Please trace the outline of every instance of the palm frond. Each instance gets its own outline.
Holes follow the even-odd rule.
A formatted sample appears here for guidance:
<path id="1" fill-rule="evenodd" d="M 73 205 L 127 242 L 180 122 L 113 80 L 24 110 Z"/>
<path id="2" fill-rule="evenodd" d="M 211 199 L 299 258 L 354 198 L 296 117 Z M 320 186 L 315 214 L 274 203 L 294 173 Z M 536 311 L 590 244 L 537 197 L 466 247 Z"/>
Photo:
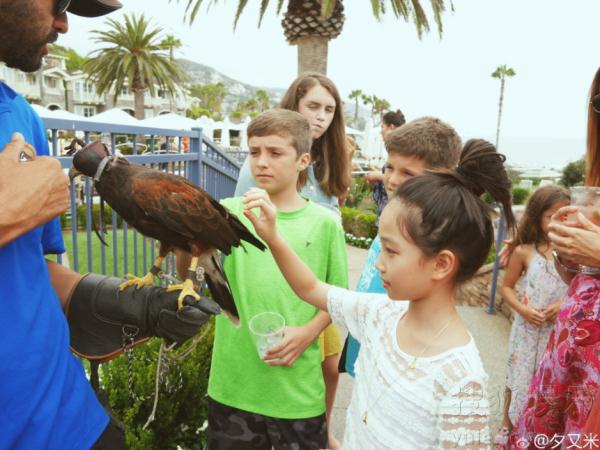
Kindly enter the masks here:
<path id="1" fill-rule="evenodd" d="M 95 85 L 98 94 L 102 95 L 109 92 L 113 92 L 113 102 L 116 102 L 124 87 L 128 85 L 129 91 L 140 92 L 148 90 L 152 96 L 156 96 L 156 86 L 173 94 L 186 78 L 183 71 L 175 62 L 171 61 L 161 38 L 162 30 L 157 27 L 153 27 L 143 14 L 139 17 L 126 15 L 123 23 L 119 23 L 112 19 L 105 20 L 109 30 L 92 30 L 92 39 L 103 46 L 90 53 L 90 58 L 83 67 L 89 78 Z"/>
<path id="2" fill-rule="evenodd" d="M 233 29 L 236 29 L 238 21 L 240 17 L 248 2 L 248 0 L 239 0 L 238 5 L 235 16 Z M 261 11 L 259 21 L 259 27 L 261 22 L 264 14 L 264 10 L 262 8 L 262 4 L 264 1 L 261 4 Z M 268 5 L 268 0 L 267 3 Z"/>
<path id="3" fill-rule="evenodd" d="M 261 0 L 260 11 L 258 26 L 260 28 L 265 13 L 268 6 L 270 2 L 270 0 Z M 238 17 L 236 17 L 236 23 L 237 25 L 237 21 Z M 280 0 L 280 5 L 282 2 L 282 0 Z"/>

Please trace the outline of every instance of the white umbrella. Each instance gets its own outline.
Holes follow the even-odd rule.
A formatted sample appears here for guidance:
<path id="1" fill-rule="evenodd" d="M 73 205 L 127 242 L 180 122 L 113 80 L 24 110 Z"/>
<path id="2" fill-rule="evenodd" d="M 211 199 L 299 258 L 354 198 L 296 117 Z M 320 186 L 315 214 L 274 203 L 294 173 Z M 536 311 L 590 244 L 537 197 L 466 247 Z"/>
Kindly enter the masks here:
<path id="1" fill-rule="evenodd" d="M 48 109 L 40 105 L 36 104 L 31 104 L 32 109 L 42 118 L 46 118 L 50 117 L 51 113 L 52 112 Z"/>
<path id="2" fill-rule="evenodd" d="M 82 121 L 89 120 L 88 118 L 72 113 L 68 111 L 59 109 L 51 110 L 40 105 L 36 104 L 32 104 L 31 107 L 41 118 L 46 119 L 57 119 L 78 121 Z"/>
<path id="3" fill-rule="evenodd" d="M 360 130 L 347 126 L 345 128 L 345 134 L 350 135 L 358 136 L 362 136 L 364 134 Z"/>
<path id="4" fill-rule="evenodd" d="M 141 124 L 148 127 L 162 128 L 166 129 L 181 130 L 190 130 L 201 126 L 197 121 L 190 118 L 173 113 L 165 114 L 142 120 Z"/>
<path id="5" fill-rule="evenodd" d="M 133 126 L 138 126 L 142 125 L 141 121 L 133 117 L 124 111 L 118 108 L 114 108 L 103 112 L 92 117 L 91 121 L 98 122 L 108 124 L 115 124 Z"/>

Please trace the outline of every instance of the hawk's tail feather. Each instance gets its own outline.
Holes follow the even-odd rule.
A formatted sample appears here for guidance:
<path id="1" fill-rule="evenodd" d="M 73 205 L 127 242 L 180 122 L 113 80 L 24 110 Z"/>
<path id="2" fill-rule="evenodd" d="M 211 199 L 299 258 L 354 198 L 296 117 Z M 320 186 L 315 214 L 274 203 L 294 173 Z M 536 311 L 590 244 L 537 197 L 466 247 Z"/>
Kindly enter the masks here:
<path id="1" fill-rule="evenodd" d="M 226 277 L 217 258 L 214 254 L 202 260 L 202 265 L 205 271 L 205 280 L 214 300 L 221 308 L 225 314 L 235 326 L 239 326 L 239 314 L 231 291 Z"/>
<path id="2" fill-rule="evenodd" d="M 237 235 L 240 239 L 245 241 L 253 245 L 264 252 L 266 248 L 265 244 L 260 240 L 233 214 L 228 214 L 228 221 L 229 223 L 235 231 Z"/>

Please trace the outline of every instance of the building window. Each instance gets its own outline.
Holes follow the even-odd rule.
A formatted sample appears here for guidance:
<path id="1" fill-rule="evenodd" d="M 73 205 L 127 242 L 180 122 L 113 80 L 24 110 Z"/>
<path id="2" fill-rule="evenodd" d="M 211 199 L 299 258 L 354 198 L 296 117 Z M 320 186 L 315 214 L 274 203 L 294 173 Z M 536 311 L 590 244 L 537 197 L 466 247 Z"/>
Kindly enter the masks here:
<path id="1" fill-rule="evenodd" d="M 34 85 L 38 84 L 37 83 L 37 76 L 34 74 L 27 74 L 27 79 L 29 83 L 29 84 Z"/>
<path id="2" fill-rule="evenodd" d="M 90 117 L 94 115 L 95 115 L 96 111 L 95 107 L 84 107 L 83 110 L 83 116 L 86 117 Z"/>
<path id="3" fill-rule="evenodd" d="M 84 84 L 84 92 L 87 93 L 93 93 L 93 87 L 91 83 L 87 82 L 85 83 Z"/>
<path id="4" fill-rule="evenodd" d="M 50 88 L 56 88 L 57 86 L 57 80 L 56 78 L 46 77 L 46 85 Z"/>
<path id="5" fill-rule="evenodd" d="M 129 92 L 128 87 L 124 86 L 123 86 L 121 90 L 121 95 L 127 95 Z"/>

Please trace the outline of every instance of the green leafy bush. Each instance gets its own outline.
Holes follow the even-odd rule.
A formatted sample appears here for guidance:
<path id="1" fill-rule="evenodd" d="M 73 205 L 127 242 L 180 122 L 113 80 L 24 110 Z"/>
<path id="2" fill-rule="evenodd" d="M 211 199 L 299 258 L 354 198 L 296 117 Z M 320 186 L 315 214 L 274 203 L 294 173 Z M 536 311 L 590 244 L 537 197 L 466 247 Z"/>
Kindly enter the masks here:
<path id="1" fill-rule="evenodd" d="M 495 261 L 495 243 L 493 243 L 488 254 L 484 263 L 484 265 L 487 264 L 491 263 Z"/>
<path id="2" fill-rule="evenodd" d="M 564 167 L 562 172 L 562 176 L 560 182 L 564 186 L 568 187 L 578 185 L 582 185 L 584 181 L 585 173 L 585 158 L 582 158 L 576 161 L 571 162 Z"/>
<path id="3" fill-rule="evenodd" d="M 524 204 L 528 197 L 530 193 L 530 191 L 524 188 L 514 187 L 512 191 L 512 201 L 513 205 L 517 205 Z M 487 204 L 493 204 L 494 200 L 491 195 L 486 191 L 481 197 Z"/>
<path id="4" fill-rule="evenodd" d="M 367 212 L 363 212 L 352 208 L 342 207 L 340 209 L 342 216 L 342 221 L 345 232 L 350 234 L 355 237 L 361 238 L 361 237 L 373 239 L 377 234 L 377 225 L 376 227 L 377 216 L 375 213 Z"/>
<path id="5" fill-rule="evenodd" d="M 86 225 L 86 205 L 79 205 L 77 208 L 77 221 L 78 229 L 85 229 Z M 108 228 L 112 228 L 112 209 L 106 204 L 104 205 L 103 220 L 104 225 Z M 92 204 L 92 218 L 99 230 L 100 228 L 100 204 Z M 71 217 L 64 213 L 61 217 L 61 225 L 63 229 L 67 228 L 71 228 Z M 119 216 L 117 216 L 117 227 L 121 228 L 123 224 L 123 219 Z"/>
<path id="6" fill-rule="evenodd" d="M 124 355 L 102 366 L 101 377 L 102 388 L 106 391 L 115 415 L 125 424 L 128 447 L 132 450 L 165 449 L 175 449 L 179 446 L 187 450 L 202 450 L 206 441 L 207 397 L 206 397 L 214 331 L 214 322 L 210 321 L 201 332 L 202 338 L 185 358 L 171 363 L 167 372 L 161 379 L 159 395 L 155 418 L 145 430 L 143 428 L 153 408 L 157 362 L 161 340 L 153 339 L 148 343 L 133 350 L 131 369 L 133 384 L 133 391 L 140 400 L 133 400 L 129 388 L 129 378 L 128 359 Z M 190 348 L 190 343 L 175 351 L 178 354 Z M 167 352 L 167 359 L 171 352 Z"/>
<path id="7" fill-rule="evenodd" d="M 363 200 L 371 195 L 371 188 L 365 178 L 361 176 L 357 177 L 353 177 L 351 187 L 349 192 L 346 198 L 345 203 L 347 207 L 355 208 L 359 206 Z"/>
<path id="8" fill-rule="evenodd" d="M 529 195 L 529 190 L 523 188 L 515 187 L 512 192 L 513 200 L 513 204 L 515 205 L 519 205 L 524 204 Z"/>

